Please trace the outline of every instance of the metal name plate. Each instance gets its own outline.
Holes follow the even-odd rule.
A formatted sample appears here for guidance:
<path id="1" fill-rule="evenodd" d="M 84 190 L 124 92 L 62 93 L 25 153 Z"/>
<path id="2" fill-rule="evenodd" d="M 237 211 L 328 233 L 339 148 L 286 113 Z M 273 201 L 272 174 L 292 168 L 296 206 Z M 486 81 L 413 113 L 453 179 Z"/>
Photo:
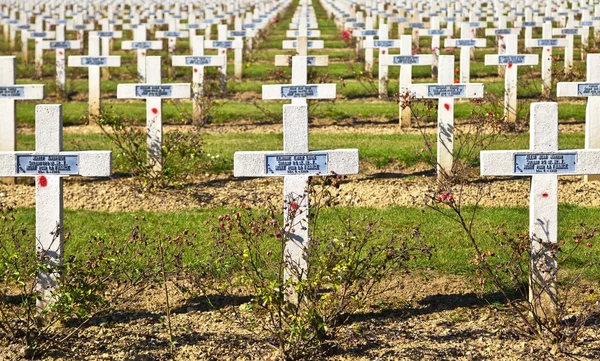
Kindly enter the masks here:
<path id="1" fill-rule="evenodd" d="M 314 66 L 316 63 L 316 57 L 314 56 L 308 56 L 307 59 L 307 65 L 310 66 Z"/>
<path id="2" fill-rule="evenodd" d="M 317 84 L 312 86 L 283 86 L 281 89 L 281 98 L 301 98 L 314 97 L 318 97 L 318 88 Z"/>
<path id="3" fill-rule="evenodd" d="M 523 55 L 517 55 L 519 56 L 511 55 L 500 55 L 499 58 L 499 63 L 500 65 L 513 64 L 524 64 L 525 62 L 525 56 Z"/>
<path id="4" fill-rule="evenodd" d="M 523 22 L 522 25 L 524 27 L 536 27 L 537 25 L 537 23 L 535 22 Z"/>
<path id="5" fill-rule="evenodd" d="M 547 154 L 539 153 L 541 154 L 516 154 L 514 157 L 514 172 L 520 174 L 543 174 L 547 173 L 564 174 L 572 173 L 576 172 L 577 164 L 577 153 Z"/>
<path id="6" fill-rule="evenodd" d="M 243 29 L 254 29 L 256 27 L 255 24 L 243 24 Z"/>
<path id="7" fill-rule="evenodd" d="M 593 16 L 592 19 L 592 21 L 600 21 L 600 16 Z"/>
<path id="8" fill-rule="evenodd" d="M 47 37 L 47 33 L 45 32 L 31 32 L 30 34 L 29 32 L 29 37 L 32 38 L 43 38 Z"/>
<path id="9" fill-rule="evenodd" d="M 561 34 L 570 35 L 577 35 L 578 33 L 578 29 L 561 29 Z"/>
<path id="10" fill-rule="evenodd" d="M 443 20 L 446 22 L 456 22 L 456 17 L 447 17 Z"/>
<path id="11" fill-rule="evenodd" d="M 165 37 L 180 37 L 181 32 L 166 32 L 164 33 Z"/>
<path id="12" fill-rule="evenodd" d="M 471 39 L 469 40 L 463 40 L 460 39 L 456 40 L 456 46 L 459 47 L 472 47 L 476 45 L 476 41 Z"/>
<path id="13" fill-rule="evenodd" d="M 72 27 L 76 30 L 83 30 L 87 29 L 87 26 L 85 25 L 75 25 Z"/>
<path id="14" fill-rule="evenodd" d="M 363 22 L 355 22 L 355 23 L 354 27 L 359 28 L 365 28 L 366 24 Z"/>
<path id="15" fill-rule="evenodd" d="M 199 24 L 186 24 L 185 28 L 186 27 L 188 29 L 200 29 L 201 25 Z"/>
<path id="16" fill-rule="evenodd" d="M 428 97 L 462 97 L 466 96 L 466 85 L 429 85 L 427 89 L 428 89 Z"/>
<path id="17" fill-rule="evenodd" d="M 230 34 L 230 36 L 235 37 L 245 37 L 246 35 L 246 31 L 231 31 Z"/>
<path id="18" fill-rule="evenodd" d="M 593 22 L 591 21 L 580 21 L 579 25 L 585 27 L 592 26 L 593 26 Z"/>
<path id="19" fill-rule="evenodd" d="M 22 30 L 28 30 L 30 27 L 30 25 L 19 25 L 18 24 L 17 29 Z"/>
<path id="20" fill-rule="evenodd" d="M 185 61 L 186 65 L 210 65 L 212 62 L 211 57 L 205 56 L 194 56 L 190 57 L 185 57 Z"/>
<path id="21" fill-rule="evenodd" d="M 545 21 L 555 21 L 554 17 L 548 16 L 546 16 L 542 18 L 544 22 Z"/>
<path id="22" fill-rule="evenodd" d="M 385 48 L 389 48 L 394 46 L 394 41 L 392 40 L 377 40 L 373 42 L 374 47 Z"/>
<path id="23" fill-rule="evenodd" d="M 154 19 L 153 22 L 155 24 L 165 24 L 165 20 L 163 19 Z"/>
<path id="24" fill-rule="evenodd" d="M 136 85 L 135 89 L 136 97 L 172 97 L 172 86 L 168 85 Z"/>
<path id="25" fill-rule="evenodd" d="M 422 23 L 409 23 L 409 28 L 415 28 L 420 29 L 424 28 L 424 24 Z"/>
<path id="26" fill-rule="evenodd" d="M 152 46 L 151 42 L 143 41 L 145 42 L 132 42 L 131 45 L 132 49 L 148 49 L 152 47 Z"/>
<path id="27" fill-rule="evenodd" d="M 314 42 L 312 41 L 307 41 L 307 47 L 309 48 L 313 48 L 314 46 Z"/>
<path id="28" fill-rule="evenodd" d="M 578 84 L 577 89 L 577 94 L 580 96 L 600 96 L 600 83 L 588 83 L 586 84 Z"/>
<path id="29" fill-rule="evenodd" d="M 495 32 L 496 35 L 511 35 L 511 29 L 496 29 Z"/>
<path id="30" fill-rule="evenodd" d="M 266 167 L 265 171 L 267 175 L 283 175 L 306 174 L 322 174 L 327 175 L 328 171 L 327 154 L 313 154 L 307 155 L 300 154 L 298 155 L 266 155 L 265 158 Z"/>
<path id="31" fill-rule="evenodd" d="M 394 56 L 393 59 L 393 64 L 397 65 L 408 64 L 408 65 L 415 64 L 419 64 L 419 57 L 415 56 Z"/>
<path id="32" fill-rule="evenodd" d="M 428 30 L 428 35 L 444 35 L 445 30 L 443 29 L 435 29 L 431 30 Z"/>
<path id="33" fill-rule="evenodd" d="M 408 22 L 408 18 L 404 18 L 406 17 L 402 18 L 396 18 L 396 22 L 399 23 L 406 23 Z"/>
<path id="34" fill-rule="evenodd" d="M 50 44 L 50 48 L 55 49 L 70 49 L 71 47 L 71 43 L 68 41 L 51 41 Z"/>
<path id="35" fill-rule="evenodd" d="M 106 65 L 107 63 L 107 58 L 105 57 L 82 57 L 81 60 L 81 65 L 95 66 Z"/>
<path id="36" fill-rule="evenodd" d="M 114 32 L 98 32 L 97 35 L 99 37 L 112 37 L 114 36 Z"/>
<path id="37" fill-rule="evenodd" d="M 470 22 L 469 25 L 469 27 L 473 28 L 477 28 L 482 26 L 481 25 L 480 22 Z"/>
<path id="38" fill-rule="evenodd" d="M 22 86 L 14 86 L 12 87 L 0 87 L 0 98 L 23 98 L 24 96 L 24 87 Z"/>
<path id="39" fill-rule="evenodd" d="M 213 47 L 216 48 L 231 48 L 232 46 L 232 41 L 213 41 Z"/>
<path id="40" fill-rule="evenodd" d="M 558 39 L 539 39 L 538 42 L 538 46 L 556 46 L 558 43 Z"/>
<path id="41" fill-rule="evenodd" d="M 361 35 L 364 36 L 378 36 L 378 30 L 364 30 Z"/>
<path id="42" fill-rule="evenodd" d="M 79 174 L 79 160 L 77 155 L 17 155 L 17 174 L 48 174 L 71 175 L 75 175 Z"/>
<path id="43" fill-rule="evenodd" d="M 264 20 L 260 19 L 253 19 L 252 22 L 256 24 L 259 23 L 260 23 Z"/>

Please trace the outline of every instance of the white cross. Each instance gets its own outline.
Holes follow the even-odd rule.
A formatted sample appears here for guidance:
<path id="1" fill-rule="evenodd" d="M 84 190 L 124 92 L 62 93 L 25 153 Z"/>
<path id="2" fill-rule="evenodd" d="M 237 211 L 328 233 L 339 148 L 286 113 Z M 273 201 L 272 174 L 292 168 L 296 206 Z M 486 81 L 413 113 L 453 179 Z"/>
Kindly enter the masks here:
<path id="1" fill-rule="evenodd" d="M 27 39 L 35 39 L 35 71 L 36 77 L 42 77 L 43 67 L 43 49 L 40 42 L 44 39 L 52 39 L 56 37 L 55 32 L 43 31 L 34 31 L 26 32 Z"/>
<path id="2" fill-rule="evenodd" d="M 226 57 L 221 55 L 215 56 L 204 56 L 204 36 L 196 36 L 193 41 L 193 56 L 173 56 L 172 61 L 172 66 L 189 66 L 193 67 L 192 89 L 193 109 L 193 117 L 197 120 L 202 118 L 202 110 L 200 100 L 203 95 L 204 75 L 204 67 L 209 66 L 223 66 L 226 62 Z"/>
<path id="3" fill-rule="evenodd" d="M 218 40 L 215 41 L 211 40 L 205 40 L 204 45 L 204 49 L 218 49 L 218 55 L 223 55 L 227 60 L 227 49 L 243 49 L 243 42 L 240 40 L 227 40 L 227 25 L 219 25 L 218 30 Z M 227 73 L 227 62 L 222 66 L 220 68 L 220 85 L 222 90 L 225 91 L 226 89 Z"/>
<path id="4" fill-rule="evenodd" d="M 479 98 L 483 97 L 483 84 L 478 83 L 454 84 L 454 56 L 440 56 L 439 61 L 439 70 L 438 85 L 432 84 L 413 84 L 410 88 L 410 92 L 414 94 L 417 98 L 439 99 L 437 116 L 438 116 L 437 159 L 437 169 L 438 177 L 451 174 L 453 165 L 454 116 L 454 98 Z"/>
<path id="5" fill-rule="evenodd" d="M 307 66 L 306 57 L 296 56 L 293 60 L 293 85 L 263 85 L 263 99 L 294 99 L 292 104 L 283 106 L 283 125 L 284 147 L 283 151 L 260 152 L 234 152 L 234 176 L 243 177 L 284 176 L 284 223 L 291 225 L 286 228 L 288 241 L 285 246 L 284 255 L 286 266 L 285 279 L 306 277 L 307 264 L 304 256 L 305 250 L 309 245 L 309 232 L 308 228 L 309 202 L 306 186 L 310 176 L 337 174 L 358 174 L 359 161 L 357 149 L 310 151 L 308 147 L 308 107 L 305 99 L 328 99 L 335 98 L 335 84 L 306 85 L 306 74 Z M 290 295 L 288 299 L 297 300 L 297 295 Z"/>
<path id="6" fill-rule="evenodd" d="M 439 16 L 433 16 L 430 21 L 431 27 L 421 32 L 421 36 L 431 36 L 431 52 L 433 56 L 431 64 L 432 71 L 432 75 L 435 79 L 438 75 L 438 61 L 440 53 L 440 36 L 448 37 L 452 34 L 446 29 L 440 29 L 440 25 Z M 412 50 L 412 43 L 411 48 Z"/>
<path id="7" fill-rule="evenodd" d="M 121 48 L 125 50 L 136 49 L 137 65 L 137 72 L 138 82 L 142 84 L 146 82 L 146 57 L 149 50 L 162 50 L 162 41 L 147 41 L 146 29 L 145 25 L 138 25 L 134 30 L 134 41 L 123 41 L 121 44 Z"/>
<path id="8" fill-rule="evenodd" d="M 507 28 L 507 17 L 501 14 L 498 18 L 498 24 L 496 28 L 485 29 L 485 36 L 496 36 L 496 39 L 498 55 L 502 55 L 506 53 L 506 35 L 519 35 L 521 28 Z M 498 76 L 505 76 L 505 67 L 499 64 L 498 69 Z"/>
<path id="9" fill-rule="evenodd" d="M 176 45 L 176 40 L 179 38 L 185 38 L 189 37 L 188 31 L 156 31 L 155 35 L 157 39 L 167 39 L 168 43 L 168 52 L 170 57 L 175 53 Z"/>
<path id="10" fill-rule="evenodd" d="M 486 47 L 486 39 L 472 39 L 471 28 L 468 23 L 462 23 L 461 28 L 461 39 L 445 39 L 444 46 L 447 47 L 460 47 L 460 83 L 470 83 L 470 49 L 476 47 Z"/>
<path id="11" fill-rule="evenodd" d="M 412 65 L 431 65 L 433 62 L 434 54 L 419 55 L 412 55 L 412 39 L 411 35 L 401 35 L 400 55 L 384 55 L 380 56 L 380 63 L 386 66 L 400 66 L 399 85 L 399 93 L 401 96 L 409 91 L 412 83 Z M 411 109 L 408 107 L 402 108 L 402 100 L 400 100 L 399 107 L 400 123 L 401 127 L 411 127 Z"/>
<path id="12" fill-rule="evenodd" d="M 567 41 L 566 43 L 564 57 L 564 69 L 566 73 L 570 72 L 572 70 L 573 64 L 574 39 L 574 35 L 582 35 L 582 29 L 580 28 L 568 27 L 570 28 L 560 28 L 552 29 L 552 35 L 564 36 Z"/>
<path id="13" fill-rule="evenodd" d="M 518 54 L 518 40 L 517 35 L 504 35 L 505 48 L 504 55 L 497 55 L 489 54 L 485 55 L 485 65 L 498 65 L 507 67 L 504 73 L 505 79 L 505 95 L 504 99 L 505 115 L 507 120 L 512 123 L 516 122 L 517 108 L 517 91 L 518 74 L 517 67 L 521 65 L 538 65 L 538 55 L 534 54 L 524 55 Z"/>
<path id="14" fill-rule="evenodd" d="M 39 254 L 44 256 L 43 262 L 55 266 L 61 265 L 63 260 L 64 233 L 63 222 L 63 177 L 74 175 L 97 177 L 107 177 L 111 175 L 111 151 L 62 151 L 62 105 L 37 105 L 35 131 L 36 149 L 32 152 L 0 152 L 0 176 L 17 177 L 36 177 L 36 247 Z M 42 296 L 38 302 L 38 308 L 43 309 L 48 305 L 56 301 L 54 295 L 58 282 L 58 274 L 54 272 L 48 273 L 41 270 L 38 275 L 37 290 Z"/>
<path id="15" fill-rule="evenodd" d="M 56 25 L 56 41 L 41 41 L 40 45 L 41 49 L 55 49 L 56 55 L 55 54 L 56 64 L 56 76 L 59 92 L 64 95 L 66 90 L 66 56 L 65 54 L 67 49 L 81 49 L 81 41 L 66 41 L 64 33 L 65 31 L 65 24 Z"/>
<path id="16" fill-rule="evenodd" d="M 529 300 L 538 311 L 538 314 L 549 318 L 556 315 L 557 300 L 557 269 L 556 250 L 551 246 L 557 244 L 557 231 L 558 175 L 577 175 L 600 174 L 600 149 L 574 150 L 558 150 L 558 103 L 531 103 L 530 135 L 530 150 L 505 150 L 481 152 L 481 176 L 531 176 L 530 196 L 529 230 L 532 243 L 531 248 L 532 265 L 530 275 L 530 287 Z"/>
<path id="17" fill-rule="evenodd" d="M 557 85 L 557 97 L 587 97 L 585 128 L 585 149 L 595 149 L 600 148 L 600 79 L 600 73 L 599 69 L 600 63 L 600 54 L 587 54 L 587 76 L 585 82 L 559 82 Z M 586 180 L 600 180 L 599 176 L 585 176 Z"/>
<path id="18" fill-rule="evenodd" d="M 114 31 L 104 30 L 102 31 L 90 31 L 88 34 L 89 37 L 99 37 L 101 44 L 101 56 L 110 56 L 111 46 L 110 48 L 111 39 L 122 38 L 122 31 Z M 109 67 L 102 67 L 102 79 L 109 79 Z M 110 28 L 111 26 L 108 22 L 107 23 L 108 19 L 102 19 L 106 20 L 104 23 L 103 28 Z"/>
<path id="19" fill-rule="evenodd" d="M 44 95 L 44 85 L 16 85 L 16 56 L 4 56 L 0 58 L 0 109 L 2 109 L 3 116 L 0 122 L 0 151 L 16 151 L 17 138 L 16 135 L 16 100 L 39 99 L 43 99 Z M 6 179 L 6 183 L 13 183 L 14 179 Z"/>
<path id="20" fill-rule="evenodd" d="M 364 46 L 366 49 L 379 48 L 379 57 L 381 57 L 389 54 L 389 49 L 399 49 L 401 46 L 401 40 L 388 40 L 388 28 L 387 24 L 381 24 L 379 30 L 379 40 L 368 40 L 364 42 Z M 383 98 L 387 97 L 388 71 L 388 65 L 381 61 L 379 61 L 378 75 L 379 81 L 379 97 Z"/>
<path id="21" fill-rule="evenodd" d="M 120 56 L 100 56 L 100 47 L 99 38 L 97 37 L 90 36 L 88 46 L 88 56 L 68 56 L 68 66 L 73 67 L 88 67 L 88 80 L 89 102 L 89 114 L 90 118 L 100 117 L 101 108 L 101 98 L 100 67 L 117 67 L 121 66 Z"/>
<path id="22" fill-rule="evenodd" d="M 143 84 L 118 84 L 117 89 L 117 99 L 129 98 L 146 100 L 146 113 L 147 135 L 148 154 L 154 170 L 158 172 L 162 171 L 162 99 L 191 98 L 190 83 L 170 84 L 161 84 L 161 56 L 153 56 L 151 57 L 146 57 L 148 74 L 147 75 L 147 83 Z"/>
<path id="23" fill-rule="evenodd" d="M 542 93 L 546 95 L 550 94 L 552 86 L 552 47 L 565 47 L 567 43 L 566 39 L 552 39 L 552 25 L 549 21 L 543 24 L 543 32 L 542 39 L 526 39 L 525 44 L 526 47 L 543 47 L 541 58 L 542 58 L 541 70 L 542 80 Z"/>

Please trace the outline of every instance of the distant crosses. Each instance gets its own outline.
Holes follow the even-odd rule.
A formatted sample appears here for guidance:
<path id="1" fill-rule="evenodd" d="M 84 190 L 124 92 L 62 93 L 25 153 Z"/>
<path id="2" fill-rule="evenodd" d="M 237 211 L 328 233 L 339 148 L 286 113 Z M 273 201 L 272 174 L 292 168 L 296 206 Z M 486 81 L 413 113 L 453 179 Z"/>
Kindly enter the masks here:
<path id="1" fill-rule="evenodd" d="M 2 118 L 0 118 L 0 152 L 5 151 L 16 151 L 17 147 L 16 127 L 16 100 L 22 100 L 43 99 L 44 95 L 44 85 L 16 85 L 16 56 L 4 56 L 0 58 L 0 109 L 2 109 Z M 13 178 L 3 180 L 7 183 L 14 183 Z"/>
<path id="2" fill-rule="evenodd" d="M 474 47 L 486 47 L 486 39 L 473 39 L 471 33 L 471 29 L 468 22 L 466 22 L 461 25 L 461 39 L 445 39 L 444 46 L 447 47 L 460 47 L 460 83 L 470 83 L 470 49 Z"/>
<path id="3" fill-rule="evenodd" d="M 133 30 L 134 36 L 134 41 L 123 41 L 121 44 L 121 48 L 125 50 L 134 49 L 136 50 L 137 64 L 137 77 L 139 83 L 146 83 L 146 58 L 148 55 L 148 50 L 162 50 L 162 41 L 147 41 L 146 29 L 145 25 L 139 25 Z"/>
<path id="4" fill-rule="evenodd" d="M 600 149 L 574 150 L 558 150 L 558 103 L 531 103 L 530 135 L 530 150 L 505 150 L 481 152 L 481 176 L 531 176 L 530 194 L 529 231 L 531 242 L 531 260 L 529 290 L 529 300 L 537 315 L 546 319 L 554 319 L 558 316 L 557 309 L 560 301 L 557 289 L 557 252 L 559 252 L 557 232 L 558 214 L 558 175 L 577 175 L 600 174 Z"/>
<path id="5" fill-rule="evenodd" d="M 211 66 L 218 66 L 220 67 L 226 64 L 226 59 L 224 55 L 210 56 L 204 56 L 204 36 L 196 36 L 193 40 L 193 56 L 173 56 L 172 61 L 172 66 L 187 66 L 192 67 L 192 84 L 193 116 L 196 121 L 203 118 L 201 98 L 204 94 L 204 67 Z"/>
<path id="6" fill-rule="evenodd" d="M 161 84 L 161 56 L 153 56 L 151 57 L 146 57 L 147 81 L 145 84 L 118 84 L 117 89 L 117 98 L 122 99 L 146 99 L 146 107 L 147 143 L 150 163 L 151 163 L 155 172 L 162 172 L 162 99 L 190 98 L 190 84 L 183 83 L 173 84 Z"/>
<path id="7" fill-rule="evenodd" d="M 418 98 L 438 99 L 438 125 L 437 148 L 437 167 L 438 177 L 452 174 L 453 160 L 454 124 L 454 98 L 465 98 L 470 99 L 483 97 L 483 84 L 454 84 L 454 56 L 446 56 L 439 57 L 439 69 L 438 84 L 414 84 L 410 87 L 410 91 Z"/>
<path id="8" fill-rule="evenodd" d="M 526 47 L 543 47 L 541 58 L 542 58 L 541 66 L 542 86 L 542 94 L 549 95 L 552 88 L 552 47 L 565 47 L 567 43 L 566 39 L 562 38 L 558 39 L 552 39 L 552 25 L 549 21 L 543 24 L 543 39 L 526 39 L 525 44 Z"/>
<path id="9" fill-rule="evenodd" d="M 91 119 L 99 117 L 101 112 L 101 94 L 100 71 L 100 67 L 117 67 L 121 66 L 120 56 L 100 56 L 99 39 L 98 37 L 89 36 L 89 43 L 88 56 L 68 56 L 68 66 L 73 67 L 88 67 L 88 81 L 89 101 L 88 108 L 90 120 Z"/>
<path id="10" fill-rule="evenodd" d="M 218 49 L 218 55 L 223 55 L 227 60 L 227 49 L 243 48 L 243 42 L 240 40 L 227 40 L 227 25 L 219 25 L 218 30 L 218 40 L 205 40 L 204 45 L 204 49 Z M 225 64 L 220 67 L 220 86 L 222 91 L 227 91 L 227 61 Z"/>
<path id="11" fill-rule="evenodd" d="M 51 267 L 49 271 L 41 269 L 38 274 L 36 289 L 39 294 L 37 301 L 38 309 L 43 310 L 49 305 L 57 301 L 55 294 L 58 286 L 59 276 L 57 268 L 63 264 L 64 233 L 63 220 L 63 179 L 68 176 L 75 175 L 90 177 L 107 177 L 111 175 L 111 151 L 62 151 L 62 134 L 63 126 L 61 105 L 36 105 L 36 111 L 35 139 L 36 149 L 32 152 L 0 152 L 0 177 L 35 177 L 36 191 L 36 227 L 35 246 L 39 257 L 38 261 Z"/>
<path id="12" fill-rule="evenodd" d="M 399 85 L 399 92 L 400 96 L 399 107 L 400 126 L 404 128 L 411 126 L 411 109 L 403 103 L 403 96 L 408 95 L 409 94 L 412 81 L 412 65 L 431 65 L 435 56 L 434 54 L 417 55 L 412 55 L 412 35 L 401 35 L 400 44 L 400 55 L 380 55 L 380 63 L 387 66 L 400 66 Z"/>
<path id="13" fill-rule="evenodd" d="M 518 39 L 517 35 L 504 35 L 505 50 L 503 55 L 497 55 L 489 54 L 485 55 L 485 65 L 497 65 L 505 67 L 504 78 L 505 76 L 504 103 L 505 113 L 506 119 L 510 122 L 516 121 L 517 111 L 517 94 L 518 72 L 518 66 L 525 65 L 538 65 L 538 54 L 530 54 L 524 55 L 518 54 Z"/>
<path id="14" fill-rule="evenodd" d="M 81 49 L 81 41 L 65 41 L 65 25 L 61 24 L 62 25 L 56 25 L 56 40 L 52 41 L 52 40 L 41 41 L 39 46 L 43 49 L 55 49 L 56 71 L 56 79 L 59 92 L 62 96 L 66 96 L 66 51 L 69 49 Z"/>
<path id="15" fill-rule="evenodd" d="M 585 149 L 596 149 L 600 148 L 600 54 L 587 54 L 587 76 L 585 82 L 559 82 L 557 85 L 557 97 L 587 97 L 585 125 Z M 596 175 L 585 176 L 586 181 L 595 181 L 600 180 L 600 176 Z"/>

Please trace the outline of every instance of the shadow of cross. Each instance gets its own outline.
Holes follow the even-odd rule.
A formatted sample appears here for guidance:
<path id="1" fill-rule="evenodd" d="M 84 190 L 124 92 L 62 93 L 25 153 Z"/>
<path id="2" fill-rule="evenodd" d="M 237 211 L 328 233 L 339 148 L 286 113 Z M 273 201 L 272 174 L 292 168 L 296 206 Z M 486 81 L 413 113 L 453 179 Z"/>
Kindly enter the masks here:
<path id="1" fill-rule="evenodd" d="M 417 98 L 439 99 L 438 107 L 437 168 L 438 178 L 445 174 L 451 174 L 453 165 L 454 101 L 455 98 L 479 98 L 483 97 L 484 85 L 480 83 L 458 84 L 454 84 L 453 78 L 454 70 L 454 56 L 448 56 L 447 55 L 439 57 L 439 68 L 438 85 L 432 84 L 414 84 L 410 86 L 410 92 L 414 94 Z"/>
<path id="2" fill-rule="evenodd" d="M 558 103 L 531 103 L 530 150 L 515 150 L 481 151 L 481 176 L 531 176 L 529 224 L 530 229 L 532 265 L 530 275 L 530 287 L 529 300 L 542 317 L 552 317 L 556 315 L 557 299 L 557 266 L 555 246 L 557 242 L 557 210 L 558 175 L 577 175 L 600 174 L 600 149 L 570 150 L 558 150 Z"/>
<path id="3" fill-rule="evenodd" d="M 284 223 L 289 225 L 285 230 L 288 241 L 285 246 L 284 255 L 286 266 L 285 279 L 306 277 L 307 266 L 303 251 L 308 245 L 309 240 L 308 221 L 308 213 L 309 202 L 306 186 L 310 176 L 337 174 L 357 174 L 359 165 L 358 149 L 346 149 L 310 151 L 308 147 L 308 112 L 307 99 L 333 99 L 336 95 L 336 84 L 307 84 L 307 56 L 294 56 L 292 62 L 292 85 L 263 85 L 263 99 L 273 100 L 292 99 L 292 105 L 283 105 L 283 127 L 284 147 L 283 151 L 258 151 L 249 152 L 243 151 L 234 153 L 234 177 L 257 177 L 284 176 Z M 289 294 L 290 299 L 294 300 L 297 295 Z"/>
<path id="4" fill-rule="evenodd" d="M 35 133 L 36 148 L 35 152 L 0 152 L 0 176 L 19 177 L 36 177 L 36 246 L 39 257 L 43 257 L 41 261 L 52 266 L 62 265 L 63 256 L 63 178 L 72 175 L 99 177 L 107 177 L 111 175 L 111 151 L 62 151 L 62 105 L 37 105 Z M 55 301 L 54 292 L 57 286 L 58 275 L 55 271 L 51 272 L 39 271 L 36 290 L 41 294 L 38 300 L 38 308 L 42 309 Z"/>

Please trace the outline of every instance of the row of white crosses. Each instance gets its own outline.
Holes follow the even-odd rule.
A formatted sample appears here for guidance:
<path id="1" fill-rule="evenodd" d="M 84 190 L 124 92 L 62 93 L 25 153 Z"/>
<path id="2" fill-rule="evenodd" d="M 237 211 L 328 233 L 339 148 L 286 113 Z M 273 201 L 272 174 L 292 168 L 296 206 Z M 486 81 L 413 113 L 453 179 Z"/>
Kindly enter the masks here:
<path id="1" fill-rule="evenodd" d="M 243 177 L 284 176 L 284 219 L 287 241 L 284 252 L 286 267 L 285 280 L 306 277 L 307 265 L 304 252 L 309 246 L 308 218 L 309 214 L 309 199 L 306 187 L 310 176 L 338 174 L 358 174 L 359 160 L 357 149 L 328 150 L 310 151 L 308 145 L 308 110 L 307 99 L 334 99 L 336 95 L 336 84 L 307 84 L 307 76 L 308 56 L 293 56 L 292 61 L 292 85 L 263 85 L 263 100 L 292 100 L 292 104 L 283 105 L 283 129 L 284 147 L 283 151 L 252 152 L 235 152 L 234 157 L 234 176 Z M 288 293 L 288 299 L 297 302 L 297 295 Z"/>

